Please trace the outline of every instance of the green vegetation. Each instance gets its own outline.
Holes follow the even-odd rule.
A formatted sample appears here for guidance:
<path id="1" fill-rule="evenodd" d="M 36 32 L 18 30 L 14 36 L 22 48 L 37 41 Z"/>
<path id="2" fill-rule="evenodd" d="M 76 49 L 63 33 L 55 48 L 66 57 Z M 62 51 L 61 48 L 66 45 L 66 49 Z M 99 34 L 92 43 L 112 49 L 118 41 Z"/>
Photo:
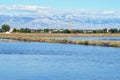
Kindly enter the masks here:
<path id="1" fill-rule="evenodd" d="M 1 30 L 4 32 L 5 32 L 10 30 L 10 26 L 6 24 L 4 24 L 3 23 L 2 28 Z"/>
<path id="2" fill-rule="evenodd" d="M 2 32 L 2 29 L 0 29 L 0 32 Z"/>
<path id="3" fill-rule="evenodd" d="M 103 33 L 120 33 L 120 29 L 112 29 L 106 30 L 108 29 L 94 30 L 84 30 L 74 29 L 70 30 L 66 29 L 47 29 L 49 28 L 43 29 L 33 29 L 25 28 L 22 28 L 18 29 L 14 29 L 13 32 L 27 33 L 61 33 L 74 34 L 84 33 L 85 34 L 89 33 L 93 34 L 96 33 L 94 34 Z"/>
<path id="4" fill-rule="evenodd" d="M 46 33 L 49 33 L 50 30 L 47 28 L 48 29 L 44 29 L 45 34 Z"/>
<path id="5" fill-rule="evenodd" d="M 71 33 L 71 30 L 66 29 L 62 31 L 64 32 L 62 33 Z"/>
<path id="6" fill-rule="evenodd" d="M 17 32 L 26 33 L 31 33 L 31 29 L 27 28 L 22 28 Z"/>
<path id="7" fill-rule="evenodd" d="M 73 34 L 81 34 L 79 33 L 86 34 L 92 34 L 105 33 L 120 33 L 120 29 L 115 29 L 117 28 L 112 29 L 104 28 L 106 29 L 92 30 L 86 30 L 74 29 L 68 30 L 70 29 L 51 29 L 47 28 L 43 29 L 37 29 L 23 28 L 18 29 L 16 28 L 12 28 L 14 29 L 10 32 L 19 33 L 60 33 Z M 3 24 L 0 29 L 0 32 L 6 32 L 10 30 L 10 26 L 7 24 Z"/>
<path id="8" fill-rule="evenodd" d="M 112 33 L 120 33 L 120 29 L 110 29 L 109 31 Z"/>
<path id="9" fill-rule="evenodd" d="M 93 30 L 93 33 L 104 33 L 104 31 L 102 30 Z"/>

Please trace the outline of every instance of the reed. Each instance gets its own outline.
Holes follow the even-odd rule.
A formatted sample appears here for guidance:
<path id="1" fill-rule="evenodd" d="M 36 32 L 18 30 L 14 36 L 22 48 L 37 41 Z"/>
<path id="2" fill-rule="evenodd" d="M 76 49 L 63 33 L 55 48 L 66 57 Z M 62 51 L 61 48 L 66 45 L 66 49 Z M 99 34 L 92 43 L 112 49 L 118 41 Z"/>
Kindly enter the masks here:
<path id="1" fill-rule="evenodd" d="M 0 34 L 0 38 L 8 39 L 12 39 L 22 41 L 28 41 L 32 42 L 30 41 L 39 42 L 44 42 L 55 43 L 70 44 L 86 45 L 100 46 L 115 47 L 120 47 L 120 41 L 107 41 L 93 40 L 84 40 L 86 41 L 80 40 L 70 40 L 62 39 L 64 40 L 52 38 L 53 36 L 57 36 L 61 37 L 62 36 L 58 36 L 62 34 L 57 35 L 59 34 L 54 35 L 56 34 L 43 34 L 44 35 L 40 34 L 31 34 L 33 33 L 29 34 L 22 34 L 24 33 L 20 34 L 2 34 L 4 33 Z M 50 38 L 44 38 L 46 35 L 46 37 L 49 36 L 50 35 Z"/>

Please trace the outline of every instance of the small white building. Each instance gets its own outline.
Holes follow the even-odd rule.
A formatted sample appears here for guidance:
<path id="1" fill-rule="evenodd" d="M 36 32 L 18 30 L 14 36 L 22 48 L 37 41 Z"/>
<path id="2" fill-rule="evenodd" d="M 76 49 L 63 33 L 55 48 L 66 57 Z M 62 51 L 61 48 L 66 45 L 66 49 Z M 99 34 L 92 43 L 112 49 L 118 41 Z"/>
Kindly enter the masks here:
<path id="1" fill-rule="evenodd" d="M 13 32 L 14 28 L 12 28 L 8 31 L 11 33 Z"/>
<path id="2" fill-rule="evenodd" d="M 9 34 L 13 32 L 14 28 L 12 28 L 8 31 L 4 33 Z"/>
<path id="3" fill-rule="evenodd" d="M 104 32 L 108 33 L 110 29 L 108 28 L 103 29 Z"/>
<path id="4" fill-rule="evenodd" d="M 4 33 L 9 34 L 11 33 L 8 31 Z"/>

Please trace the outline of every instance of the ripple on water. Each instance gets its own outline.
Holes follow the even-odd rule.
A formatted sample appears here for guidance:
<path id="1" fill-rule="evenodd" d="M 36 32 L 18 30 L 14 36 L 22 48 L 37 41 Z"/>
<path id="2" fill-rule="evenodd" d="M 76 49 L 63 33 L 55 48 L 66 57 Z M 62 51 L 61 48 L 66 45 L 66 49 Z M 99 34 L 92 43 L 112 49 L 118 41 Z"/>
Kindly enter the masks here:
<path id="1" fill-rule="evenodd" d="M 51 43 L 32 42 L 28 43 L 22 42 L 8 42 L 6 43 L 0 43 L 0 80 L 120 80 L 120 49 L 118 48 L 109 47 L 91 46 L 65 44 Z"/>

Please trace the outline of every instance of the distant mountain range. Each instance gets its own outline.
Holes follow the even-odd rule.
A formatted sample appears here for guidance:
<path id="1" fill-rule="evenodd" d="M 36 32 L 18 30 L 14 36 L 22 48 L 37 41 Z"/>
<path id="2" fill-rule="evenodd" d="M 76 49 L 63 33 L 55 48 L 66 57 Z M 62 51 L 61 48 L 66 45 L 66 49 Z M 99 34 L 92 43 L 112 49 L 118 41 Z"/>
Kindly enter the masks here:
<path id="1" fill-rule="evenodd" d="M 97 14 L 88 14 L 90 13 L 84 14 L 86 13 L 72 12 L 67 11 L 65 12 L 60 12 L 45 14 L 44 13 L 40 14 L 36 14 L 20 15 L 13 16 L 7 15 L 0 15 L 0 25 L 5 24 L 5 23 L 10 25 L 11 27 L 22 28 L 22 27 L 27 28 L 41 29 L 46 28 L 51 28 L 64 29 L 68 29 L 70 25 L 72 27 L 70 28 L 77 29 L 93 29 L 110 28 L 119 28 L 120 26 L 120 17 L 115 15 L 111 15 L 99 14 L 95 15 Z"/>

